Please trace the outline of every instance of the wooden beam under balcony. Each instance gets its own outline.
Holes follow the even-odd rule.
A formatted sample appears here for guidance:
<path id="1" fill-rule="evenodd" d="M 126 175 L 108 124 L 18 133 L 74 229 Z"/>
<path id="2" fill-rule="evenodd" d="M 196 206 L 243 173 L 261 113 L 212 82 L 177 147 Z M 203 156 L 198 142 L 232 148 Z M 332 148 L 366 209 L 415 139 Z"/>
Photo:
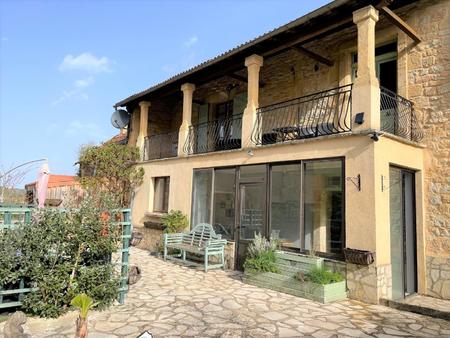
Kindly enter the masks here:
<path id="1" fill-rule="evenodd" d="M 334 61 L 324 57 L 301 46 L 294 46 L 293 49 L 300 53 L 317 61 L 331 67 L 332 66 L 334 65 Z"/>
<path id="2" fill-rule="evenodd" d="M 400 29 L 412 39 L 417 43 L 419 43 L 422 41 L 420 37 L 417 32 L 402 19 L 391 10 L 387 6 L 393 3 L 393 0 L 382 0 L 376 7 L 389 21 Z"/>
<path id="3" fill-rule="evenodd" d="M 248 82 L 248 79 L 244 76 L 238 75 L 240 74 L 231 73 L 226 75 L 228 76 L 239 81 L 246 83 Z M 259 86 L 260 88 L 264 87 L 265 83 L 261 81 L 259 82 Z"/>

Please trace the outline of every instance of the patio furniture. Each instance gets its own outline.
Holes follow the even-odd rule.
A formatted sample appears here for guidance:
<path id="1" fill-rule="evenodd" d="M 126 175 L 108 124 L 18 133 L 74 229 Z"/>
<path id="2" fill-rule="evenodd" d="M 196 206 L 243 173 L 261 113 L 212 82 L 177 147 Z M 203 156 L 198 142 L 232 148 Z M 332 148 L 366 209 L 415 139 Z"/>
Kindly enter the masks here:
<path id="1" fill-rule="evenodd" d="M 217 235 L 210 224 L 203 223 L 195 226 L 190 232 L 169 234 L 164 234 L 164 260 L 168 259 L 179 260 L 186 264 L 186 252 L 204 256 L 204 271 L 207 272 L 209 268 L 224 268 L 224 248 L 227 243 L 227 240 L 221 239 L 221 235 Z M 209 256 L 220 256 L 220 263 L 209 265 Z M 180 251 L 179 255 L 168 255 L 168 249 L 175 249 Z M 199 265 L 193 262 L 189 262 L 189 264 Z"/>

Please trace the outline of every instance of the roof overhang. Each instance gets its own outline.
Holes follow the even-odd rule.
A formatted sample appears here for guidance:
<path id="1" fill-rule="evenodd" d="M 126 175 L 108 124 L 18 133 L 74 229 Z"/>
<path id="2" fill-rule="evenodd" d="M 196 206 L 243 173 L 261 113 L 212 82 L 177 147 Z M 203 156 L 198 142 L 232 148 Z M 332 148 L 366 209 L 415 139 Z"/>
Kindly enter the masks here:
<path id="1" fill-rule="evenodd" d="M 357 9 L 370 5 L 377 6 L 381 0 L 335 0 L 321 7 L 314 11 L 243 44 L 172 77 L 143 91 L 130 96 L 116 103 L 115 107 L 136 105 L 141 99 L 149 100 L 153 98 L 180 92 L 180 86 L 184 83 L 188 82 L 200 85 L 218 77 L 244 69 L 244 58 L 256 53 L 267 58 L 278 54 L 286 50 L 306 43 L 353 25 L 352 14 Z M 400 7 L 413 1 L 400 0 L 390 7 Z"/>

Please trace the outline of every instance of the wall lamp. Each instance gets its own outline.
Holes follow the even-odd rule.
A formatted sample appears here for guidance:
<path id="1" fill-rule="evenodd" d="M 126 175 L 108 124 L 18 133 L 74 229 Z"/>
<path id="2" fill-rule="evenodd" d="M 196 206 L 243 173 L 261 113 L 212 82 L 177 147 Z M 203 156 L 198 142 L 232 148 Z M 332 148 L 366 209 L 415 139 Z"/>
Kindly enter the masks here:
<path id="1" fill-rule="evenodd" d="M 376 143 L 379 139 L 380 134 L 379 133 L 375 131 L 375 133 L 374 131 L 371 137 L 371 139 L 375 141 Z"/>

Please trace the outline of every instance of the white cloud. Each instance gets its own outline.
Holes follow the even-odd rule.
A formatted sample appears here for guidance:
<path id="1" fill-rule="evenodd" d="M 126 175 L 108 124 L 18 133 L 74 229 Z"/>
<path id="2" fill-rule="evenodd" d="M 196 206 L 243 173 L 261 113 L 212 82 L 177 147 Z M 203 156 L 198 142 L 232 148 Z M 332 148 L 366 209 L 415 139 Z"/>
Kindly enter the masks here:
<path id="1" fill-rule="evenodd" d="M 93 84 L 94 80 L 95 79 L 91 76 L 89 77 L 84 79 L 80 79 L 75 81 L 74 86 L 78 88 L 84 88 L 88 87 Z"/>
<path id="2" fill-rule="evenodd" d="M 67 101 L 72 100 L 78 100 L 83 101 L 88 100 L 89 96 L 85 93 L 79 88 L 73 88 L 75 89 L 67 90 L 63 90 L 62 94 L 57 99 L 52 102 L 52 105 L 55 106 Z"/>
<path id="3" fill-rule="evenodd" d="M 63 60 L 58 69 L 62 72 L 72 70 L 78 70 L 85 71 L 90 73 L 112 72 L 112 64 L 115 63 L 108 58 L 104 56 L 99 58 L 89 52 L 85 52 L 77 56 L 74 56 L 70 54 L 66 55 Z"/>
<path id="4" fill-rule="evenodd" d="M 2 37 L 1 40 L 5 42 L 9 40 L 8 37 Z"/>
<path id="5" fill-rule="evenodd" d="M 198 42 L 198 37 L 195 35 L 192 36 L 184 42 L 184 46 L 188 48 L 192 47 L 192 46 Z"/>
<path id="6" fill-rule="evenodd" d="M 83 91 L 94 83 L 94 78 L 91 76 L 86 78 L 77 80 L 73 83 L 73 88 L 69 90 L 63 90 L 61 95 L 57 99 L 52 102 L 52 105 L 55 106 L 61 103 L 71 100 L 80 100 L 78 101 L 88 100 L 89 98 L 88 94 Z"/>

